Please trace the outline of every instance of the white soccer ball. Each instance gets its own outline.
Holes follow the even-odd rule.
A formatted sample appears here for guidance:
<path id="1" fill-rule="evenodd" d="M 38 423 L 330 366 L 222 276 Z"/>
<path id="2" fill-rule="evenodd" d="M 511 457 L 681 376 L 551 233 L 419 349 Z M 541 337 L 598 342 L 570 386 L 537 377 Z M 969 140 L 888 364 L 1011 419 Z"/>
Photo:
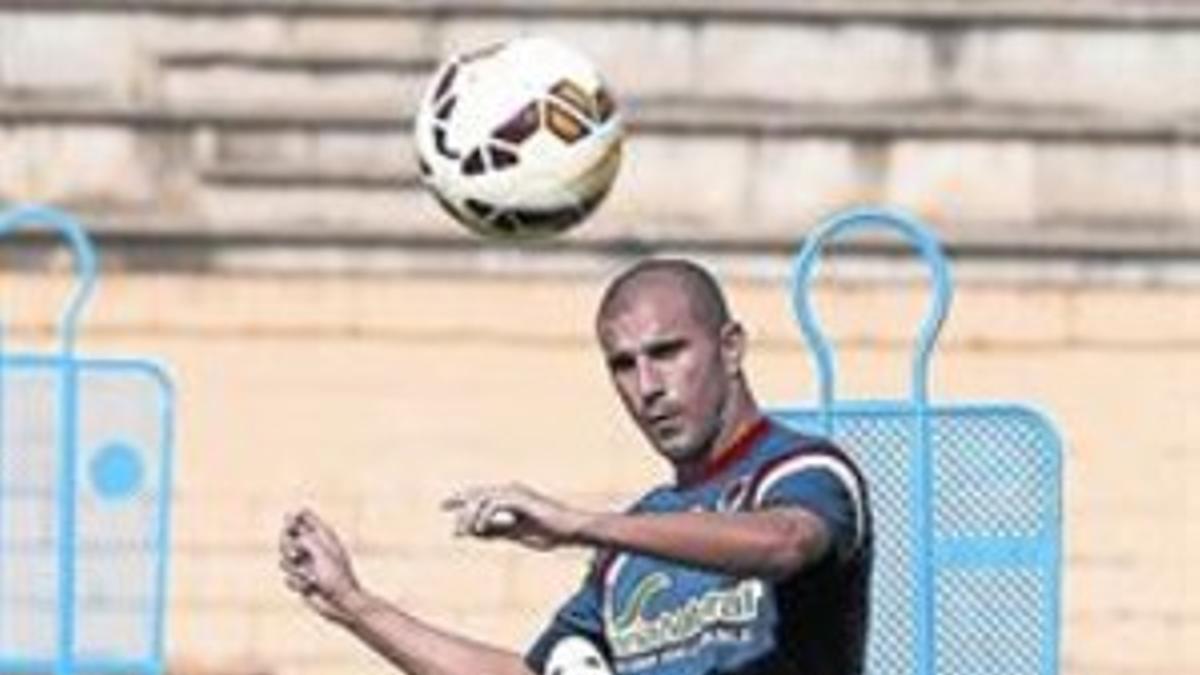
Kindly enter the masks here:
<path id="1" fill-rule="evenodd" d="M 579 636 L 568 636 L 557 642 L 550 653 L 545 666 L 543 675 L 613 675 L 598 649 L 588 640 Z"/>
<path id="2" fill-rule="evenodd" d="M 616 101 L 587 57 L 560 42 L 543 37 L 522 37 L 451 57 L 436 71 L 420 104 L 415 123 L 415 139 L 423 182 L 448 212 L 473 231 L 488 236 L 508 238 L 538 238 L 559 234 L 577 225 L 596 208 L 610 189 L 620 164 L 623 129 Z"/>

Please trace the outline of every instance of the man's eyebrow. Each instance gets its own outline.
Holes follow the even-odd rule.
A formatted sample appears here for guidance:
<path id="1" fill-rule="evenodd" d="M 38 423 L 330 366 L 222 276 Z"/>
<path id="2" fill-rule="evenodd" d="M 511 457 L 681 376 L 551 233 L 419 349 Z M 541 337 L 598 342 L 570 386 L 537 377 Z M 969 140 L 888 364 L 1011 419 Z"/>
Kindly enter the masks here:
<path id="1" fill-rule="evenodd" d="M 685 346 L 688 342 L 687 338 L 682 336 L 665 336 L 665 337 L 654 339 L 645 344 L 643 350 L 650 355 L 663 355 L 677 350 Z"/>

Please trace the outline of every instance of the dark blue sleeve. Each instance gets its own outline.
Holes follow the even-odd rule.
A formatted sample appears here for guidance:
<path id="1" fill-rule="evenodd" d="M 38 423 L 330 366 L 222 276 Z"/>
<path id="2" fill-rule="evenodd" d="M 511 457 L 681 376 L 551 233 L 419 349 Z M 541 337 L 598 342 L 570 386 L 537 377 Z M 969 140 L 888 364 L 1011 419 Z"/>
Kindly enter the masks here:
<path id="1" fill-rule="evenodd" d="M 604 640 L 600 596 L 603 585 L 601 579 L 604 555 L 599 555 L 593 564 L 581 587 L 559 609 L 549 624 L 536 639 L 525 655 L 525 663 L 535 673 L 542 673 L 552 650 L 559 641 L 568 636 L 580 636 L 589 640 L 607 657 L 609 651 Z"/>
<path id="2" fill-rule="evenodd" d="M 834 549 L 844 556 L 855 550 L 865 535 L 865 507 L 863 486 L 859 474 L 841 454 L 807 451 L 783 456 L 763 467 L 755 482 L 754 503 L 757 508 L 769 508 L 779 506 L 790 506 L 802 508 L 820 518 L 828 529 Z"/>

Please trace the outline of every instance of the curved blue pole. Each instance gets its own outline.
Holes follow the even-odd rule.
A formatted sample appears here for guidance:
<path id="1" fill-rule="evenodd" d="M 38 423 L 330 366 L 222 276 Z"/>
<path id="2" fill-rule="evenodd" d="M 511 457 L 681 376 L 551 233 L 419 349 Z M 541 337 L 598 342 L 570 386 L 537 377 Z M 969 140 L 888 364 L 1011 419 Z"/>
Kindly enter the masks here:
<path id="1" fill-rule="evenodd" d="M 938 335 L 947 315 L 952 296 L 952 284 L 948 265 L 940 242 L 914 218 L 900 211 L 873 207 L 860 207 L 839 213 L 820 224 L 812 234 L 806 238 L 803 247 L 794 260 L 791 293 L 793 313 L 814 355 L 820 389 L 819 396 L 823 407 L 835 401 L 836 393 L 834 389 L 835 369 L 831 342 L 821 328 L 811 301 L 811 284 L 824 248 L 834 239 L 858 231 L 884 229 L 898 235 L 914 247 L 931 269 L 932 296 L 931 305 L 917 336 L 912 372 L 912 400 L 922 402 L 928 402 L 928 363 Z"/>
<path id="2" fill-rule="evenodd" d="M 836 403 L 834 355 L 830 341 L 820 326 L 811 301 L 811 284 L 823 249 L 834 238 L 862 230 L 882 229 L 897 235 L 913 246 L 931 270 L 932 301 L 918 332 L 912 365 L 910 399 L 914 437 L 917 444 L 910 466 L 910 485 L 915 486 L 910 509 L 916 565 L 917 604 L 915 659 L 917 675 L 932 675 L 936 672 L 934 627 L 936 606 L 933 546 L 933 506 L 934 488 L 928 377 L 929 361 L 939 333 L 947 315 L 952 295 L 952 284 L 946 258 L 939 242 L 916 218 L 897 210 L 863 207 L 842 212 L 823 222 L 805 242 L 793 265 L 792 307 L 795 317 L 813 353 L 818 382 L 822 425 L 826 434 L 833 434 L 833 413 Z"/>
<path id="3" fill-rule="evenodd" d="M 66 240 L 73 252 L 78 280 L 76 288 L 65 305 L 60 317 L 61 350 L 64 355 L 73 353 L 80 315 L 93 290 L 97 271 L 97 264 L 93 245 L 85 230 L 77 220 L 62 210 L 40 205 L 21 205 L 0 213 L 0 238 L 22 227 L 46 229 L 59 234 Z"/>

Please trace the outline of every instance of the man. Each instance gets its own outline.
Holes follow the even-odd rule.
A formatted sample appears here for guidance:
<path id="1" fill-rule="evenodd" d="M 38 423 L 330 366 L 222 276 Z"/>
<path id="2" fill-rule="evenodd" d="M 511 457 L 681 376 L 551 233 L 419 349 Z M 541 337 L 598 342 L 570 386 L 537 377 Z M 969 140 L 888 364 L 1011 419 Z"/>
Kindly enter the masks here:
<path id="1" fill-rule="evenodd" d="M 633 266 L 609 285 L 597 314 L 596 329 L 610 374 L 626 408 L 652 445 L 674 468 L 674 481 L 650 491 L 624 514 L 592 513 L 560 503 L 520 485 L 473 488 L 451 497 L 445 505 L 456 512 L 459 534 L 508 540 L 539 550 L 568 545 L 592 547 L 598 553 L 581 589 L 567 601 L 524 657 L 431 627 L 361 587 L 335 534 L 310 511 L 288 518 L 280 544 L 286 583 L 322 615 L 338 623 L 411 675 L 537 674 L 584 638 L 620 673 L 673 674 L 739 673 L 858 675 L 862 669 L 872 548 L 871 522 L 863 479 L 851 461 L 828 443 L 796 433 L 763 416 L 747 384 L 742 366 L 746 340 L 742 327 L 731 319 L 718 285 L 702 267 L 677 259 L 652 259 Z"/>

